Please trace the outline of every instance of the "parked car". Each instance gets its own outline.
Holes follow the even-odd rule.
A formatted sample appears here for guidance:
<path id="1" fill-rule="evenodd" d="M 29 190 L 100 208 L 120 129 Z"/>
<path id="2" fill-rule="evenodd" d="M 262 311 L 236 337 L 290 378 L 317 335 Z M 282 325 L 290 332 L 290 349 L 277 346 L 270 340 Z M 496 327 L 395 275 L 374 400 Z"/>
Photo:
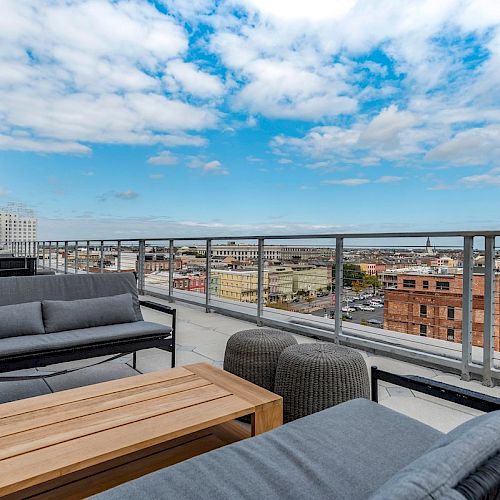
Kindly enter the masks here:
<path id="1" fill-rule="evenodd" d="M 382 327 L 383 326 L 383 322 L 379 320 L 375 319 L 369 319 L 367 322 L 371 325 Z"/>

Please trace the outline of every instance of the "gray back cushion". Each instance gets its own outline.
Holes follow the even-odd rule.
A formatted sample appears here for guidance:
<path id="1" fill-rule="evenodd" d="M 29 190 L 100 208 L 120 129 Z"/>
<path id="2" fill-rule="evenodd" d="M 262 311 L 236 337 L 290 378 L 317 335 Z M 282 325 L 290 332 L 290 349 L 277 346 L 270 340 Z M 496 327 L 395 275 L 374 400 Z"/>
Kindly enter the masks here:
<path id="1" fill-rule="evenodd" d="M 14 277 L 7 277 L 0 279 L 0 306 L 21 303 L 49 300 L 68 301 L 131 293 L 137 320 L 142 320 L 135 277 L 134 273 L 95 273 L 93 274 L 79 274 L 44 276 Z"/>
<path id="2" fill-rule="evenodd" d="M 383 485 L 371 499 L 376 500 L 385 500 L 389 498 L 401 498 L 407 500 L 417 500 L 458 499 L 465 498 L 453 488 L 461 481 L 472 473 L 487 460 L 500 451 L 500 410 L 478 417 L 461 425 L 442 438 L 427 452 L 404 468 Z"/>
<path id="3" fill-rule="evenodd" d="M 131 293 L 112 296 L 87 299 L 82 299 L 70 301 L 42 301 L 43 319 L 45 326 L 45 333 L 49 333 L 88 328 L 123 323 L 135 322 L 136 318 Z"/>
<path id="4" fill-rule="evenodd" d="M 18 304 L 4 306 L 0 306 L 0 338 L 15 337 L 15 336 L 41 334 L 45 333 L 44 329 L 44 325 L 42 317 L 42 308 L 40 302 L 32 302 L 28 303 Z"/>

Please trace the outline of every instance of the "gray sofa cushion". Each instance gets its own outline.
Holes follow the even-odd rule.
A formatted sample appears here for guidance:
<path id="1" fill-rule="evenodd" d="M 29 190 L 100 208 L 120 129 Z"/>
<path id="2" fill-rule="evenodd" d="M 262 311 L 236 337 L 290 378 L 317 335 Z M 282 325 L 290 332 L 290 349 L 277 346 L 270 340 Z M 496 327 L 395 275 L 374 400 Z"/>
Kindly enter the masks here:
<path id="1" fill-rule="evenodd" d="M 29 302 L 31 303 L 16 304 L 4 306 L 0 306 L 0 338 L 13 337 L 23 335 L 28 335 L 41 334 L 45 333 L 42 317 L 42 308 L 40 302 Z"/>
<path id="2" fill-rule="evenodd" d="M 388 498 L 402 498 L 406 500 L 441 499 L 456 499 L 465 498 L 453 488 L 463 479 L 467 477 L 489 458 L 500 452 L 500 410 L 473 419 L 461 425 L 446 435 L 427 452 L 402 470 L 381 487 L 371 500 L 384 500 Z"/>
<path id="3" fill-rule="evenodd" d="M 118 500 L 142 498 L 179 500 L 204 498 L 221 500 L 248 499 L 364 499 L 390 477 L 426 451 L 441 437 L 441 433 L 410 418 L 364 399 L 353 400 L 292 422 L 262 435 L 225 447 L 161 470 L 97 495 L 101 499 L 114 499 Z"/>
<path id="4" fill-rule="evenodd" d="M 112 273 L 74 274 L 49 276 L 5 277 L 0 280 L 0 306 L 12 304 L 49 300 L 74 300 L 117 295 L 131 292 L 137 321 L 143 319 L 140 309 L 135 275 L 131 273 Z"/>
<path id="5" fill-rule="evenodd" d="M 119 295 L 69 301 L 42 301 L 43 320 L 45 327 L 45 333 L 64 331 L 116 324 L 134 322 L 136 321 L 136 316 L 133 305 L 131 293 Z"/>
<path id="6" fill-rule="evenodd" d="M 66 331 L 47 334 L 23 336 L 0 339 L 0 356 L 28 355 L 49 350 L 75 347 L 104 342 L 124 340 L 151 335 L 156 335 L 167 334 L 171 332 L 171 328 L 164 325 L 142 321 L 135 321 L 137 322 L 103 326 L 83 329 Z"/>

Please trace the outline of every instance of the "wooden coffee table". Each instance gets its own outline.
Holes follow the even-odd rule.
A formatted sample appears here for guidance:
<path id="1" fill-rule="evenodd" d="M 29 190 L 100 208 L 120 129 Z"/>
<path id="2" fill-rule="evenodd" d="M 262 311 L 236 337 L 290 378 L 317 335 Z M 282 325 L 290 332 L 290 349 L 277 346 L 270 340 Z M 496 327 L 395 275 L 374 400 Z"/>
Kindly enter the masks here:
<path id="1" fill-rule="evenodd" d="M 282 402 L 281 397 L 210 365 L 200 363 L 79 388 L 13 402 L 0 405 L 0 494 L 18 498 L 35 495 L 41 498 L 82 498 L 153 471 L 249 436 L 259 434 L 282 424 Z M 251 415 L 251 430 L 233 420 L 243 415 Z"/>

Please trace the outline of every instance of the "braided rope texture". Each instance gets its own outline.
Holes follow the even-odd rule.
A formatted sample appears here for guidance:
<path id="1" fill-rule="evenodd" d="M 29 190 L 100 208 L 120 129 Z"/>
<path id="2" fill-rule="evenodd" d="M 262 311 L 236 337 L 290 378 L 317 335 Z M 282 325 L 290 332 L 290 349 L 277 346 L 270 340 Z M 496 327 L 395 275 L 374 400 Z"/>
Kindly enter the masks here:
<path id="1" fill-rule="evenodd" d="M 289 347 L 281 354 L 277 368 L 274 392 L 283 397 L 284 411 L 284 422 L 288 422 L 355 398 L 369 398 L 369 380 L 367 366 L 361 354 L 353 349 L 336 345 L 331 343 L 316 343 L 312 344 L 302 344 Z"/>
<path id="2" fill-rule="evenodd" d="M 266 328 L 239 331 L 229 338 L 226 346 L 223 369 L 270 391 L 274 391 L 276 369 L 280 355 L 286 348 L 297 344 L 296 339 L 290 334 L 278 330 Z"/>

